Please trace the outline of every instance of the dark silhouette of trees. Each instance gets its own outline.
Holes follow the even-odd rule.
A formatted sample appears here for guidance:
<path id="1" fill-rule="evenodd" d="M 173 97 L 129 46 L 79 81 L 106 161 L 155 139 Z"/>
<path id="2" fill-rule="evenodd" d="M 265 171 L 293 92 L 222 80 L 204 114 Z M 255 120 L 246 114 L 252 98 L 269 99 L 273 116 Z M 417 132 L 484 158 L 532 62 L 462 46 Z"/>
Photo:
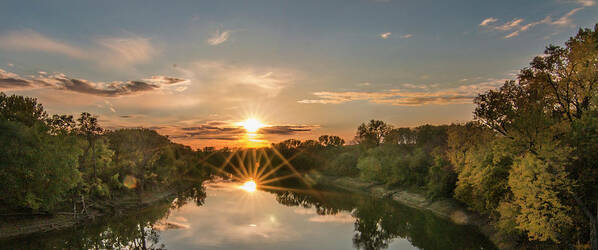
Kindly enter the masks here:
<path id="1" fill-rule="evenodd" d="M 344 139 L 341 138 L 337 136 L 323 135 L 319 137 L 318 140 L 323 146 L 328 147 L 339 147 L 344 145 L 345 143 Z"/>
<path id="2" fill-rule="evenodd" d="M 380 145 L 391 130 L 392 128 L 391 126 L 379 120 L 371 120 L 368 124 L 362 123 L 358 128 L 357 133 L 355 138 L 358 143 L 368 146 L 372 145 L 376 146 Z"/>

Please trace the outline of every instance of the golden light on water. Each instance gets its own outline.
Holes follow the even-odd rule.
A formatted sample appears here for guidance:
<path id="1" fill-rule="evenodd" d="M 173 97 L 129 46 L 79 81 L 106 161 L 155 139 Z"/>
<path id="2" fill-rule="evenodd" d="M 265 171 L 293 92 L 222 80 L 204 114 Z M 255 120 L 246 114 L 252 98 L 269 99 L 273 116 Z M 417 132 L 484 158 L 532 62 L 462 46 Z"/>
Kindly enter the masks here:
<path id="1" fill-rule="evenodd" d="M 254 197 L 259 184 L 259 189 L 290 191 L 288 190 L 303 191 L 296 189 L 276 186 L 276 183 L 286 179 L 296 178 L 305 184 L 305 186 L 310 190 L 313 183 L 296 170 L 291 161 L 302 152 L 299 152 L 287 158 L 274 147 L 259 147 L 255 148 L 248 148 L 231 151 L 223 151 L 220 165 L 214 165 L 209 162 L 210 157 L 215 157 L 219 151 L 213 151 L 200 161 L 210 167 L 224 177 L 236 182 L 236 188 L 243 190 L 246 194 L 251 194 L 247 197 Z"/>
<path id="2" fill-rule="evenodd" d="M 248 192 L 255 192 L 257 188 L 257 185 L 254 180 L 251 180 L 247 181 L 240 186 L 238 187 Z"/>

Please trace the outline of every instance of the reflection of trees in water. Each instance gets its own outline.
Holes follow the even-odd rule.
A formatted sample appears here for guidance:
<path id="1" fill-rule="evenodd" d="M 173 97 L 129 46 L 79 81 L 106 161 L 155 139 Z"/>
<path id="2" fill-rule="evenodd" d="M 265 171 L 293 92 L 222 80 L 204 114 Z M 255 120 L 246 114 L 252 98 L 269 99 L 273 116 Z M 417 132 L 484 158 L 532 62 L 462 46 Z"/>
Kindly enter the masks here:
<path id="1" fill-rule="evenodd" d="M 62 231 L 42 234 L 38 237 L 35 235 L 31 236 L 26 239 L 17 239 L 7 242 L 1 243 L 8 249 L 165 249 L 164 245 L 159 243 L 159 233 L 153 227 L 158 221 L 166 216 L 170 208 L 170 203 L 162 203 L 142 210 L 138 212 L 124 216 L 102 219 L 97 223 L 84 225 Z"/>
<path id="2" fill-rule="evenodd" d="M 385 204 L 371 204 L 374 203 L 386 203 L 372 198 L 371 203 L 367 202 L 360 204 L 359 208 L 354 211 L 352 215 L 356 220 L 354 224 L 356 233 L 353 238 L 353 243 L 356 248 L 361 249 L 376 249 L 387 248 L 392 239 L 396 237 L 392 231 L 388 230 L 389 228 L 383 226 L 383 224 L 391 214 L 389 213 L 379 213 L 378 211 Z"/>
<path id="3" fill-rule="evenodd" d="M 96 223 L 81 226 L 68 230 L 43 234 L 38 237 L 29 237 L 25 240 L 21 239 L 16 239 L 12 241 L 1 243 L 8 249 L 157 249 L 166 249 L 165 245 L 160 243 L 160 233 L 154 228 L 162 220 L 168 217 L 170 209 L 175 208 L 179 208 L 189 202 L 193 202 L 199 206 L 203 205 L 206 197 L 205 188 L 199 183 L 189 188 L 183 189 L 177 193 L 177 197 L 173 200 L 169 200 L 146 208 L 136 212 L 124 216 L 105 218 Z"/>
<path id="4" fill-rule="evenodd" d="M 179 208 L 183 206 L 189 202 L 189 201 L 193 201 L 198 207 L 204 205 L 205 200 L 206 196 L 206 192 L 205 188 L 201 183 L 197 183 L 191 187 L 178 192 L 177 197 L 173 202 L 173 208 Z"/>
<path id="5" fill-rule="evenodd" d="M 447 220 L 441 219 L 430 212 L 411 208 L 390 200 L 377 199 L 360 195 L 352 195 L 328 192 L 310 192 L 275 191 L 277 202 L 289 206 L 300 206 L 306 208 L 315 208 L 318 215 L 333 215 L 343 211 L 351 213 L 355 220 L 354 226 L 355 232 L 353 239 L 354 247 L 360 249 L 386 249 L 395 238 L 407 239 L 413 246 L 423 249 L 491 249 L 495 248 L 485 237 L 471 227 L 456 225 Z"/>
<path id="6" fill-rule="evenodd" d="M 326 204 L 310 195 L 305 193 L 300 193 L 288 191 L 285 191 L 277 193 L 276 200 L 281 204 L 288 206 L 300 206 L 304 208 L 315 208 L 317 215 L 334 215 L 342 211 L 339 208 Z"/>

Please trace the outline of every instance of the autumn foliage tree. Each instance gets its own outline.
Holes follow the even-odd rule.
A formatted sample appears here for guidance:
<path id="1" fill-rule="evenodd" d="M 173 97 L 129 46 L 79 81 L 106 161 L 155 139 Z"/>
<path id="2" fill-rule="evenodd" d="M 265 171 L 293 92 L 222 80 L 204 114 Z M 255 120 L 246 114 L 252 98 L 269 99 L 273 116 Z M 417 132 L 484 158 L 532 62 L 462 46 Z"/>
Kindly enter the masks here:
<path id="1" fill-rule="evenodd" d="M 593 30 L 583 28 L 562 47 L 552 45 L 546 48 L 545 54 L 534 58 L 528 67 L 521 70 L 516 81 L 508 81 L 499 90 L 492 90 L 478 96 L 475 100 L 476 105 L 475 116 L 477 121 L 502 135 L 502 144 L 506 144 L 514 164 L 504 169 L 509 171 L 508 178 L 508 192 L 504 192 L 500 197 L 500 219 L 502 225 L 512 225 L 512 229 L 520 230 L 534 240 L 560 242 L 576 240 L 583 241 L 589 240 L 593 249 L 598 249 L 598 223 L 596 218 L 598 211 L 598 166 L 595 155 L 588 150 L 596 149 L 598 131 L 592 121 L 596 121 L 598 89 L 598 24 Z M 574 232 L 570 230 L 575 225 L 583 225 L 584 229 Z M 459 181 L 462 182 L 466 176 L 461 171 Z"/>

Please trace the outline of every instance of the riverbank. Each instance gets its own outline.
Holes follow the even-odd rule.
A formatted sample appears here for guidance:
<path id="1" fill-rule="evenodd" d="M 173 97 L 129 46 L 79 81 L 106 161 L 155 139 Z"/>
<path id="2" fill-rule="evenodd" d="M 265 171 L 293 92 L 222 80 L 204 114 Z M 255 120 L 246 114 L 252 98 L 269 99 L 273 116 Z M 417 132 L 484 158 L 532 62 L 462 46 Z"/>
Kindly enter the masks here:
<path id="1" fill-rule="evenodd" d="M 19 237 L 37 233 L 41 233 L 66 229 L 84 223 L 92 221 L 105 216 L 118 216 L 122 215 L 127 211 L 144 208 L 161 201 L 170 200 L 174 199 L 179 189 L 172 187 L 160 189 L 159 188 L 139 194 L 132 191 L 123 194 L 118 197 L 109 200 L 95 201 L 89 201 L 87 208 L 87 213 L 74 215 L 72 212 L 57 212 L 53 214 L 17 215 L 0 218 L 0 240 Z"/>
<path id="2" fill-rule="evenodd" d="M 430 211 L 438 216 L 449 220 L 456 224 L 463 225 L 469 225 L 477 227 L 482 233 L 492 241 L 492 243 L 500 249 L 512 249 L 517 247 L 516 243 L 501 236 L 496 229 L 491 224 L 489 218 L 468 210 L 456 200 L 448 198 L 435 199 L 433 200 L 426 198 L 425 194 L 414 191 L 410 191 L 402 189 L 389 189 L 384 186 L 386 185 L 363 182 L 356 178 L 346 177 L 337 177 L 321 175 L 312 175 L 305 176 L 317 184 L 329 185 L 354 192 L 365 192 L 380 198 L 390 198 L 407 206 L 419 209 L 424 209 Z"/>

